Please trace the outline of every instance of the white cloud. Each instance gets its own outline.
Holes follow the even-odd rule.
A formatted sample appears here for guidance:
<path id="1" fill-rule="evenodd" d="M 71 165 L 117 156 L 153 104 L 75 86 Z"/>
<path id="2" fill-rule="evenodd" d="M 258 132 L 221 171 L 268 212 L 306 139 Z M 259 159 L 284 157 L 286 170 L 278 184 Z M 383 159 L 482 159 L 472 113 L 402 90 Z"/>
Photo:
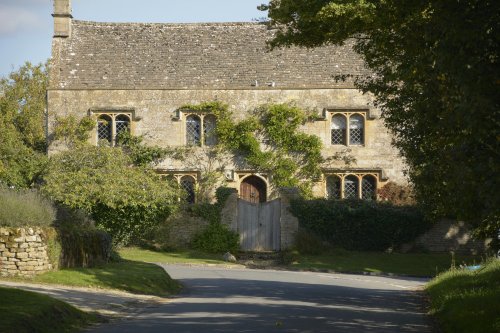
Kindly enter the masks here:
<path id="1" fill-rule="evenodd" d="M 37 29 L 42 27 L 45 25 L 47 18 L 42 18 L 38 9 L 38 8 L 31 7 L 27 4 L 41 3 L 45 0 L 30 0 L 22 4 L 27 6 L 20 7 L 7 5 L 0 3 L 0 35 L 11 35 L 23 31 Z"/>

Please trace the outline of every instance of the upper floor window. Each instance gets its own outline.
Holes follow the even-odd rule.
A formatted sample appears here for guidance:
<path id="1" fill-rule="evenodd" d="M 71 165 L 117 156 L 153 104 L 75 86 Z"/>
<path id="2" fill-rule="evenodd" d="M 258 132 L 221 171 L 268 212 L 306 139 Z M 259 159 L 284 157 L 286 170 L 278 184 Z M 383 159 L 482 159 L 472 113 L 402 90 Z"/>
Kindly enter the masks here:
<path id="1" fill-rule="evenodd" d="M 215 145 L 217 141 L 216 134 L 216 117 L 211 114 L 190 114 L 186 116 L 186 145 L 203 146 L 211 146 Z"/>
<path id="2" fill-rule="evenodd" d="M 336 145 L 363 145 L 365 137 L 365 112 L 333 112 L 331 119 L 331 144 Z"/>
<path id="3" fill-rule="evenodd" d="M 329 199 L 353 199 L 376 200 L 377 194 L 377 184 L 378 180 L 375 174 L 363 174 L 341 173 L 337 174 L 327 175 L 325 184 L 326 186 L 326 197 Z"/>
<path id="4" fill-rule="evenodd" d="M 96 135 L 98 144 L 103 143 L 112 146 L 116 146 L 116 139 L 118 134 L 124 131 L 130 131 L 130 127 L 131 120 L 130 116 L 124 114 L 112 113 L 104 113 L 98 115 L 97 120 Z"/>

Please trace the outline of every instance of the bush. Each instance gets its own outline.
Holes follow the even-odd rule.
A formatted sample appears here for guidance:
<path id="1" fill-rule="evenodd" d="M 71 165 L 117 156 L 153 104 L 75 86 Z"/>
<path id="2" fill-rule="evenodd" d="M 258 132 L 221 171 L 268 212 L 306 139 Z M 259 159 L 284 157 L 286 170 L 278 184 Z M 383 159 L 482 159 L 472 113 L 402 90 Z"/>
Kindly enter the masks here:
<path id="1" fill-rule="evenodd" d="M 202 251 L 214 253 L 231 252 L 236 252 L 239 248 L 239 236 L 234 232 L 230 230 L 227 226 L 220 223 L 210 223 L 206 229 L 199 233 L 194 236 L 192 244 L 194 248 Z"/>
<path id="2" fill-rule="evenodd" d="M 292 201 L 290 209 L 293 215 L 297 217 L 302 228 L 314 233 L 335 247 L 340 247 L 350 250 L 371 250 L 378 251 L 385 250 L 390 247 L 396 247 L 402 244 L 413 240 L 419 235 L 427 230 L 430 226 L 416 206 L 398 206 L 370 201 L 354 200 L 344 200 L 340 201 L 320 199 L 310 200 L 297 199 Z"/>
<path id="3" fill-rule="evenodd" d="M 0 188 L 0 226 L 15 227 L 35 226 L 46 227 L 51 225 L 55 219 L 56 214 L 55 209 L 51 202 L 36 191 L 32 190 L 17 190 L 1 187 Z"/>
<path id="4" fill-rule="evenodd" d="M 307 230 L 301 228 L 298 231 L 295 238 L 295 243 L 294 243 L 296 250 L 302 254 L 311 255 L 316 255 L 320 254 L 326 250 L 328 246 L 325 246 L 324 241 L 318 236 L 314 233 Z"/>
<path id="5" fill-rule="evenodd" d="M 94 267 L 108 262 L 110 258 L 112 249 L 112 240 L 110 235 L 103 231 L 92 228 L 65 228 L 60 230 L 59 231 L 59 240 L 62 248 L 60 260 L 59 261 L 60 267 L 66 268 L 81 267 Z"/>

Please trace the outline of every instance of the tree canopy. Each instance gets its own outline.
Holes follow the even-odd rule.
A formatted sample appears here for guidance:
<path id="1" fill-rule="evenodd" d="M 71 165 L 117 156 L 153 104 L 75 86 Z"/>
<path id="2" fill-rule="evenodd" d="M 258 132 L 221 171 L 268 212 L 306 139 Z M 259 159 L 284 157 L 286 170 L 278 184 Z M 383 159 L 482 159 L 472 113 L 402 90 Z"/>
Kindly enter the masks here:
<path id="1" fill-rule="evenodd" d="M 394 135 L 394 144 L 400 149 L 409 166 L 409 177 L 413 181 L 418 199 L 430 213 L 441 216 L 446 215 L 474 222 L 485 236 L 500 227 L 500 198 L 498 194 L 500 157 L 499 72 L 500 2 L 491 0 L 417 0 L 413 1 L 387 0 L 272 0 L 260 8 L 269 11 L 270 23 L 278 27 L 275 37 L 270 43 L 271 47 L 296 45 L 314 47 L 326 44 L 342 44 L 348 39 L 354 39 L 354 50 L 361 55 L 372 74 L 368 77 L 356 78 L 356 86 L 363 91 L 373 94 L 377 106 L 381 108 L 385 123 Z"/>
<path id="2" fill-rule="evenodd" d="M 33 65 L 28 62 L 17 70 L 12 72 L 8 77 L 0 78 L 0 181 L 10 186 L 23 187 L 29 187 L 34 183 L 42 171 L 46 162 L 45 151 L 46 147 L 45 132 L 45 100 L 48 77 L 47 72 L 48 64 Z"/>

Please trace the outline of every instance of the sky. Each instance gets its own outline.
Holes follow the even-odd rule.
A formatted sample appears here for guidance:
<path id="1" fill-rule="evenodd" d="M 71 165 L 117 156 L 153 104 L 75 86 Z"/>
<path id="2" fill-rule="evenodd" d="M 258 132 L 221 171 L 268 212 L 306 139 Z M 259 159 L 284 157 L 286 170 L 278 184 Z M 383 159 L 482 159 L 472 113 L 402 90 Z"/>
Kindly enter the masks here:
<path id="1" fill-rule="evenodd" d="M 267 15 L 255 9 L 259 5 L 269 0 L 72 0 L 72 14 L 74 19 L 81 20 L 113 22 L 145 22 L 164 23 L 221 22 L 232 22 L 251 21 Z M 52 0 L 0 0 L 0 77 L 5 77 L 12 71 L 17 69 L 27 61 L 37 64 L 46 60 L 50 57 L 53 28 L 53 19 L 51 15 L 53 8 Z"/>

